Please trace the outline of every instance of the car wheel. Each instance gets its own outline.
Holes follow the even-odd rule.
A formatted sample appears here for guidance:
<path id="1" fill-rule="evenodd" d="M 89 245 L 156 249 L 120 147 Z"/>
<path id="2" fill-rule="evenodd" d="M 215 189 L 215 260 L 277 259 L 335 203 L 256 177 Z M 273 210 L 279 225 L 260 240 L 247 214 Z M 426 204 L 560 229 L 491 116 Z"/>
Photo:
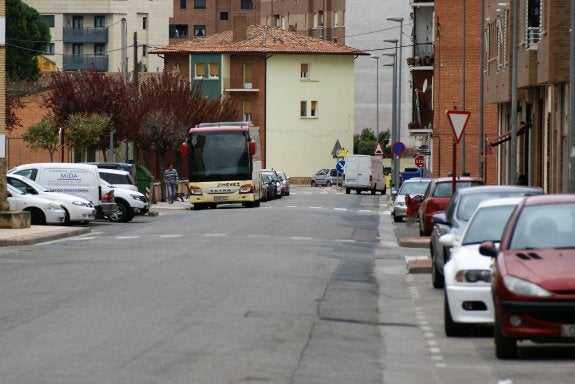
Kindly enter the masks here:
<path id="1" fill-rule="evenodd" d="M 207 209 L 207 206 L 204 204 L 194 203 L 193 206 L 193 210 L 202 210 Z"/>
<path id="2" fill-rule="evenodd" d="M 350 194 L 351 190 L 350 188 L 346 188 L 346 194 Z"/>
<path id="3" fill-rule="evenodd" d="M 128 222 L 132 220 L 134 216 L 132 208 L 124 201 L 116 199 L 116 203 L 117 207 L 115 212 L 109 217 L 110 221 L 115 222 Z"/>
<path id="4" fill-rule="evenodd" d="M 356 190 L 356 194 L 360 194 L 361 192 L 361 190 L 357 189 Z"/>
<path id="5" fill-rule="evenodd" d="M 444 294 L 444 328 L 446 336 L 451 337 L 457 337 L 464 336 L 467 332 L 467 326 L 463 324 L 454 322 L 450 312 L 448 299 L 446 291 Z"/>
<path id="6" fill-rule="evenodd" d="M 315 181 L 311 181 L 311 187 L 316 187 L 316 182 Z"/>
<path id="7" fill-rule="evenodd" d="M 371 190 L 371 195 L 375 195 L 376 193 L 376 189 L 375 188 Z"/>
<path id="8" fill-rule="evenodd" d="M 26 210 L 30 212 L 31 220 L 31 224 L 34 225 L 46 225 L 46 219 L 44 214 L 42 210 L 37 208 L 31 208 Z"/>
<path id="9" fill-rule="evenodd" d="M 393 215 L 394 222 L 401 222 L 403 221 L 403 217 L 401 216 L 396 215 L 395 211 L 394 210 Z"/>
<path id="10" fill-rule="evenodd" d="M 499 359 L 517 359 L 517 343 L 515 339 L 508 338 L 504 336 L 501 332 L 500 325 L 496 316 L 494 326 L 494 340 L 496 352 L 496 357 Z"/>
<path id="11" fill-rule="evenodd" d="M 65 213 L 65 217 L 64 224 L 66 225 L 70 225 L 72 224 L 70 220 L 70 216 L 68 210 L 64 208 Z"/>
<path id="12" fill-rule="evenodd" d="M 439 289 L 444 288 L 444 277 L 439 271 L 436 264 L 436 259 L 432 252 L 431 263 L 431 270 L 432 284 L 434 288 Z"/>

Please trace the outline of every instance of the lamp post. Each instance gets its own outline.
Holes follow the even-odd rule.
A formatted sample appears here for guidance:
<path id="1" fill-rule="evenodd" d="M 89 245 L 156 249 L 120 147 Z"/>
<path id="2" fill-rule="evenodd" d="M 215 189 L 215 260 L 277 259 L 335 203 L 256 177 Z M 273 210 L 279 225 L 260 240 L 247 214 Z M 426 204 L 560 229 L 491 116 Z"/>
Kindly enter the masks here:
<path id="1" fill-rule="evenodd" d="M 395 118 L 393 124 L 392 131 L 393 135 L 392 144 L 400 140 L 400 130 L 399 128 L 400 120 L 399 116 L 401 111 L 400 108 L 399 89 L 400 89 L 398 77 L 398 64 L 397 55 L 398 43 L 398 39 L 385 39 L 382 41 L 389 43 L 395 44 L 394 63 L 395 67 L 393 77 L 393 94 L 395 94 L 394 110 Z M 398 168 L 399 166 L 398 157 L 392 152 L 393 156 L 392 179 L 393 177 L 392 184 L 397 185 Z"/>
<path id="2" fill-rule="evenodd" d="M 397 60 L 396 62 L 398 74 L 397 77 L 398 77 L 397 84 L 398 89 L 397 112 L 397 133 L 396 131 L 398 141 L 401 141 L 401 116 L 402 94 L 401 90 L 402 86 L 401 82 L 402 76 L 402 53 L 403 49 L 402 38 L 403 32 L 402 34 L 403 24 L 404 18 L 400 17 L 387 17 L 387 20 L 401 23 L 400 24 L 399 52 L 398 62 Z"/>
<path id="3" fill-rule="evenodd" d="M 393 72 L 392 95 L 392 119 L 391 142 L 393 145 L 397 140 L 396 134 L 397 104 L 397 64 L 396 66 L 397 57 L 395 53 L 391 54 L 384 54 L 383 56 L 393 57 L 393 63 L 382 64 L 385 67 L 393 67 Z M 396 183 L 397 173 L 397 167 L 395 161 L 395 155 L 394 159 L 391 164 L 392 166 L 392 184 Z"/>
<path id="4" fill-rule="evenodd" d="M 379 139 L 379 129 L 380 125 L 379 118 L 379 74 L 378 76 L 379 70 L 379 56 L 372 56 L 371 58 L 376 60 L 376 131 L 375 129 L 376 137 L 376 143 Z"/>

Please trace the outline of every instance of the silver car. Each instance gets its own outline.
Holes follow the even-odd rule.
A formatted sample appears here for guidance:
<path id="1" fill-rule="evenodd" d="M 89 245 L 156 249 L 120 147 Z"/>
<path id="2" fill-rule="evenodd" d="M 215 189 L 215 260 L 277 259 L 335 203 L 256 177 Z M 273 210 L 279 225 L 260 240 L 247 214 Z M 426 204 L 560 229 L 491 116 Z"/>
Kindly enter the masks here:
<path id="1" fill-rule="evenodd" d="M 343 178 L 343 174 L 337 171 L 334 167 L 333 169 L 322 169 L 315 173 L 311 178 L 311 187 L 320 186 L 325 186 L 329 187 L 332 185 L 341 185 Z"/>
<path id="2" fill-rule="evenodd" d="M 421 178 L 415 177 L 407 180 L 403 182 L 399 190 L 396 194 L 394 191 L 393 209 L 392 214 L 395 222 L 399 222 L 403 221 L 404 217 L 406 216 L 407 208 L 405 201 L 405 196 L 409 195 L 412 197 L 419 195 L 423 196 L 431 180 L 430 178 Z"/>

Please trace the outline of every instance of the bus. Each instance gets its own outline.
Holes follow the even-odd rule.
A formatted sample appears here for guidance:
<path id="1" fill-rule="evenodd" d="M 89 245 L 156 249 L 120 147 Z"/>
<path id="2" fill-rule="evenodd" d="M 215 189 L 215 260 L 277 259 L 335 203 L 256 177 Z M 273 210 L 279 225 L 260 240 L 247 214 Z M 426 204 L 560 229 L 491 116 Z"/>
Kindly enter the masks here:
<path id="1" fill-rule="evenodd" d="M 260 207 L 261 195 L 261 165 L 258 128 L 247 122 L 221 122 L 217 123 L 203 123 L 190 129 L 186 140 L 182 145 L 182 158 L 188 160 L 189 200 L 195 210 L 214 208 L 220 204 L 240 203 L 245 207 Z"/>

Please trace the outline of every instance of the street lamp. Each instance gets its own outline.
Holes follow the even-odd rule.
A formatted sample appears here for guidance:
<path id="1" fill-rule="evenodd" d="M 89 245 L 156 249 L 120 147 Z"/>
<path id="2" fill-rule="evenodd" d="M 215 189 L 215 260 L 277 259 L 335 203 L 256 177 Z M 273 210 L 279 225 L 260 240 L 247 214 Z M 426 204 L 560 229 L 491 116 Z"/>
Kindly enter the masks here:
<path id="1" fill-rule="evenodd" d="M 392 104 L 392 118 L 391 141 L 392 144 L 397 141 L 396 133 L 397 107 L 397 57 L 395 53 L 391 54 L 384 54 L 383 56 L 393 57 L 393 63 L 382 64 L 385 67 L 393 67 Z M 395 184 L 397 177 L 397 164 L 395 161 L 395 155 L 392 164 L 392 183 Z"/>
<path id="2" fill-rule="evenodd" d="M 376 60 L 376 142 L 378 142 L 379 138 L 379 129 L 380 125 L 379 120 L 379 75 L 378 77 L 379 69 L 379 56 L 372 56 L 371 58 Z"/>
<path id="3" fill-rule="evenodd" d="M 401 90 L 402 86 L 401 82 L 402 76 L 402 53 L 403 49 L 402 38 L 403 32 L 402 34 L 403 24 L 404 18 L 400 17 L 387 17 L 387 20 L 400 23 L 399 53 L 399 58 L 397 62 L 398 70 L 398 85 L 397 83 L 398 89 L 398 97 L 397 106 L 398 110 L 397 115 L 397 131 L 398 141 L 401 141 L 401 115 L 402 95 Z"/>
<path id="4" fill-rule="evenodd" d="M 399 127 L 400 117 L 399 119 L 400 111 L 400 100 L 398 96 L 395 96 L 394 109 L 395 119 L 393 119 L 392 136 L 392 144 L 400 140 L 400 131 Z M 382 41 L 389 43 L 395 44 L 395 52 L 393 55 L 395 56 L 394 63 L 395 67 L 393 77 L 393 94 L 398 95 L 398 89 L 400 89 L 397 71 L 398 64 L 397 55 L 398 43 L 398 39 L 385 39 Z M 392 182 L 397 186 L 397 180 L 399 163 L 398 162 L 398 158 L 392 151 L 393 157 L 392 178 L 393 178 Z"/>

